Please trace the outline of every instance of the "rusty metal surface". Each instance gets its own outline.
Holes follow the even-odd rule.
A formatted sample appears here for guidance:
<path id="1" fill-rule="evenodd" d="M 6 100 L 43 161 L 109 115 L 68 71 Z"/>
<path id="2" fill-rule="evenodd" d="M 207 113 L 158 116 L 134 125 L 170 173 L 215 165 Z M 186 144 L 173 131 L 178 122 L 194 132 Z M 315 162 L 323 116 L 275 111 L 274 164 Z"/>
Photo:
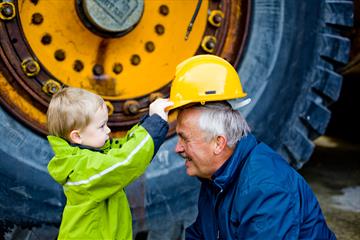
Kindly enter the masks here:
<path id="1" fill-rule="evenodd" d="M 81 87 L 101 95 L 113 109 L 109 119 L 109 124 L 115 136 L 121 135 L 147 113 L 149 105 L 155 96 L 168 97 L 171 82 L 177 63 L 192 55 L 208 53 L 210 48 L 213 54 L 220 55 L 236 65 L 241 55 L 241 50 L 245 43 L 250 5 L 248 0 L 203 1 L 199 14 L 189 39 L 185 41 L 183 36 L 197 1 L 180 2 L 167 0 L 161 1 L 145 1 L 145 10 L 137 26 L 129 33 L 117 39 L 102 38 L 87 29 L 81 21 L 74 6 L 64 1 L 12 1 L 16 13 L 14 18 L 0 21 L 1 46 L 0 51 L 0 83 L 2 87 L 0 94 L 1 104 L 25 124 L 41 134 L 46 134 L 46 110 L 52 95 L 62 87 L 67 86 Z M 170 118 L 170 134 L 174 133 L 175 121 L 175 113 Z M 205 42 L 205 49 L 202 44 L 206 39 L 216 40 L 212 42 Z"/>

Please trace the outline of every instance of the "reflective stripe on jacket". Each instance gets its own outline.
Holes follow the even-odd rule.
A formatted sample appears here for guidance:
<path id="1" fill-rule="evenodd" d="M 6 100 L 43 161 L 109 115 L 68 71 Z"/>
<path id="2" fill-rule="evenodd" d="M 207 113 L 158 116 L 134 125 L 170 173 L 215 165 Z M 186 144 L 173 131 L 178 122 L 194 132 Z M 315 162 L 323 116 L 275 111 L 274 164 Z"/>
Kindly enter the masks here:
<path id="1" fill-rule="evenodd" d="M 186 231 L 186 239 L 200 239 L 204 240 L 221 239 L 262 239 L 337 239 L 327 226 L 316 197 L 304 179 L 278 154 L 263 143 L 258 143 L 254 136 L 251 134 L 239 141 L 233 154 L 221 168 L 213 175 L 211 180 L 200 179 L 202 183 L 198 203 L 198 215 L 196 220 Z"/>
<path id="2" fill-rule="evenodd" d="M 132 220 L 129 206 L 124 189 L 128 185 L 145 171 L 157 149 L 164 140 L 168 129 L 168 124 L 155 114 L 144 120 L 143 124 L 134 126 L 124 138 L 108 140 L 101 152 L 70 145 L 67 141 L 55 136 L 47 136 L 55 155 L 48 165 L 48 171 L 55 180 L 62 185 L 67 199 L 66 205 L 64 209 L 58 239 L 65 239 L 132 239 Z"/>

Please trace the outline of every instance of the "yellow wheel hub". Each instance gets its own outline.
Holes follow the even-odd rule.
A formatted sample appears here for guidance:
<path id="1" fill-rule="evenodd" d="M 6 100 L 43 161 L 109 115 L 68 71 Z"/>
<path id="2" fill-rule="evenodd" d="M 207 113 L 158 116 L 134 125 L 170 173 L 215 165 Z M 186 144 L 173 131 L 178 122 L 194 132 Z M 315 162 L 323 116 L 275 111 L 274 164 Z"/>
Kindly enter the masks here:
<path id="1" fill-rule="evenodd" d="M 36 54 L 39 60 L 46 68 L 50 72 L 66 85 L 85 88 L 101 94 L 104 98 L 113 100 L 120 99 L 137 98 L 158 90 L 170 82 L 174 74 L 174 69 L 178 62 L 190 56 L 194 55 L 202 38 L 202 34 L 206 25 L 207 5 L 203 4 L 191 35 L 187 42 L 183 39 L 192 14 L 191 9 L 195 9 L 197 1 L 150 1 L 146 2 L 145 10 L 141 20 L 134 30 L 120 38 L 103 38 L 88 30 L 81 21 L 75 9 L 75 4 L 71 1 L 47 0 L 39 1 L 36 6 L 29 1 L 19 2 L 21 20 L 25 36 L 30 46 Z M 41 24 L 33 24 L 32 19 L 35 13 L 41 14 L 43 20 Z M 44 45 L 41 40 L 45 35 L 51 38 L 50 43 Z M 160 11 L 162 6 L 166 6 L 168 13 L 163 16 Z"/>
<path id="2" fill-rule="evenodd" d="M 70 1 L 48 0 L 28 0 L 24 1 L 8 1 L 1 11 L 0 29 L 1 39 L 0 84 L 1 88 L 0 99 L 4 106 L 29 125 L 42 133 L 46 133 L 45 120 L 45 112 L 52 95 L 65 86 L 73 86 L 87 89 L 100 95 L 105 99 L 110 110 L 110 125 L 116 133 L 125 130 L 145 114 L 151 101 L 159 97 L 167 97 L 176 66 L 181 61 L 193 55 L 201 53 L 210 53 L 220 55 L 235 63 L 239 57 L 238 53 L 242 46 L 246 28 L 237 26 L 243 21 L 247 25 L 246 13 L 249 7 L 246 1 L 203 1 L 188 39 L 185 41 L 185 34 L 198 2 L 197 0 L 177 1 L 172 0 L 152 1 L 120 1 L 80 0 Z"/>

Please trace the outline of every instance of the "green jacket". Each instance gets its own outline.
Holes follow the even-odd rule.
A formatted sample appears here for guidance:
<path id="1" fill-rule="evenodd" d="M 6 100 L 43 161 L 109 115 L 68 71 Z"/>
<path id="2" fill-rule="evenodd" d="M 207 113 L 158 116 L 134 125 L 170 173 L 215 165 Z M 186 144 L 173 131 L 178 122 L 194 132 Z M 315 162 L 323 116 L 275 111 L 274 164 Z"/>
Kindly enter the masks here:
<path id="1" fill-rule="evenodd" d="M 124 188 L 141 175 L 149 164 L 156 150 L 164 140 L 168 127 L 167 123 L 156 127 L 148 122 L 147 127 L 139 125 L 132 128 L 124 138 L 108 140 L 103 148 L 99 151 L 71 145 L 63 139 L 55 136 L 47 136 L 55 155 L 48 164 L 48 171 L 55 180 L 62 185 L 67 199 L 66 205 L 64 209 L 58 239 L 65 239 L 132 239 L 132 221 L 130 209 L 125 193 Z"/>

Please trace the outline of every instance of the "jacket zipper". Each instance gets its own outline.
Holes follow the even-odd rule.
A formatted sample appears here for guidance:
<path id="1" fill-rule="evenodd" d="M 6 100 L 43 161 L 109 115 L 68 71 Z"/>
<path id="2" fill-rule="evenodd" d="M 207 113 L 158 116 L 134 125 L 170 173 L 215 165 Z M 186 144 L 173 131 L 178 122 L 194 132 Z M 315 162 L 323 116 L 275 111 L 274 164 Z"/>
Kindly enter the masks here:
<path id="1" fill-rule="evenodd" d="M 217 236 L 217 240 L 220 240 L 220 230 L 218 220 L 218 215 L 217 206 L 219 201 L 218 200 L 220 195 L 223 191 L 223 189 L 215 183 L 214 183 L 216 186 L 220 188 L 220 190 L 217 194 L 215 200 L 214 211 L 216 219 Z"/>

